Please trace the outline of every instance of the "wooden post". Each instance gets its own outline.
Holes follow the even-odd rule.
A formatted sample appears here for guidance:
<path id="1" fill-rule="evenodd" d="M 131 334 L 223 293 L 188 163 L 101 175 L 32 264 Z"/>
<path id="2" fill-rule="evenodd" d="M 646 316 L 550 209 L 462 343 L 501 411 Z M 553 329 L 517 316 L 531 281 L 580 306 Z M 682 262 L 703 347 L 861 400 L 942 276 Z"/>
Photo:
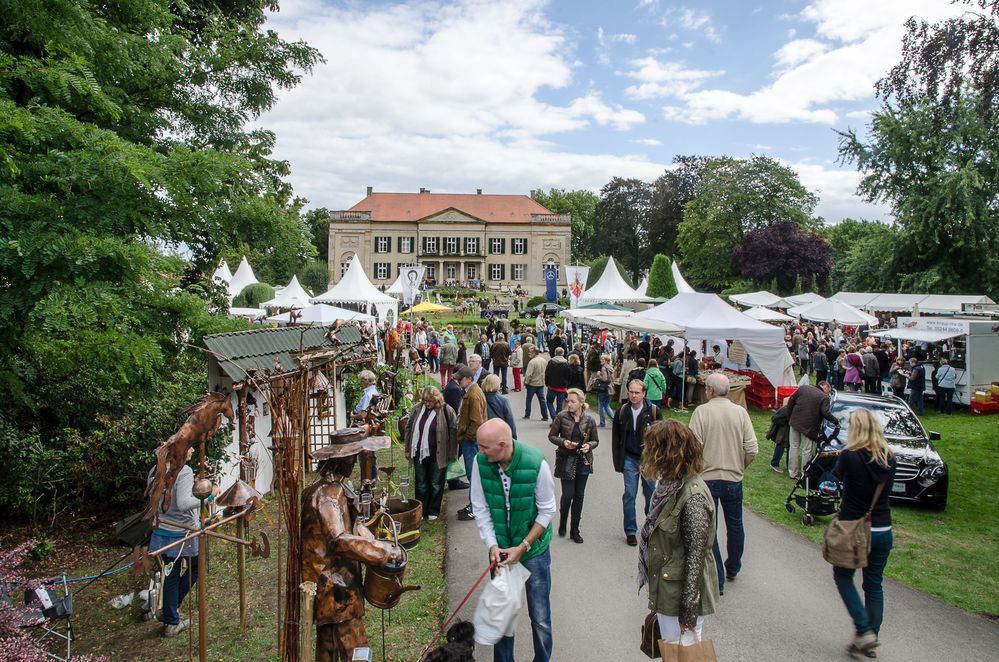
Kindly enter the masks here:
<path id="1" fill-rule="evenodd" d="M 240 480 L 247 481 L 245 462 L 249 460 L 249 417 L 247 409 L 249 382 L 245 380 L 237 391 L 240 459 L 239 457 Z M 245 545 L 237 545 L 237 554 L 239 593 L 239 615 L 240 635 L 245 638 L 247 629 L 246 614 L 246 556 Z M 248 527 L 243 517 L 237 519 L 237 537 L 241 539 L 247 539 Z"/>
<path id="2" fill-rule="evenodd" d="M 302 607 L 301 618 L 300 641 L 301 659 L 305 662 L 311 662 L 314 656 L 314 639 L 312 629 L 314 617 L 314 603 L 317 587 L 315 582 L 303 582 L 300 586 Z"/>

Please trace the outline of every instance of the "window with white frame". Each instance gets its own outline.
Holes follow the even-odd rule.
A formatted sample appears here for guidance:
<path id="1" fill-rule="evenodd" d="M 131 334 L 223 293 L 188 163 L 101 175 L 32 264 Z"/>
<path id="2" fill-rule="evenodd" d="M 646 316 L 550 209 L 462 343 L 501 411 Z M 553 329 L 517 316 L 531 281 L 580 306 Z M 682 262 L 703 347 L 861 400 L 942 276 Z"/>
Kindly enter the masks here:
<path id="1" fill-rule="evenodd" d="M 375 279 L 385 280 L 389 278 L 391 264 L 379 262 L 374 264 Z"/>
<path id="2" fill-rule="evenodd" d="M 436 254 L 438 251 L 438 237 L 428 237 L 423 237 L 424 252 L 431 254 Z"/>
<path id="3" fill-rule="evenodd" d="M 425 279 L 436 280 L 436 267 L 433 265 L 427 265 L 425 269 Z"/>
<path id="4" fill-rule="evenodd" d="M 527 238 L 513 238 L 512 241 L 512 253 L 516 255 L 522 255 L 527 253 Z"/>
<path id="5" fill-rule="evenodd" d="M 456 254 L 458 251 L 458 238 L 451 236 L 444 238 L 444 250 L 446 254 Z"/>
<path id="6" fill-rule="evenodd" d="M 479 253 L 479 239 L 476 237 L 470 237 L 466 239 L 466 248 L 465 246 L 466 253 L 474 255 Z"/>
<path id="7" fill-rule="evenodd" d="M 386 253 L 390 252 L 391 248 L 391 237 L 385 236 L 376 236 L 375 239 L 375 253 Z"/>
<path id="8" fill-rule="evenodd" d="M 490 254 L 494 255 L 501 254 L 505 252 L 505 240 L 502 238 L 489 238 L 489 248 Z"/>
<path id="9" fill-rule="evenodd" d="M 445 269 L 446 277 L 448 280 L 452 280 L 456 279 L 457 273 L 457 265 L 454 263 L 447 263 Z"/>
<path id="10" fill-rule="evenodd" d="M 491 264 L 490 267 L 490 280 L 503 280 L 505 277 L 505 265 L 501 264 Z"/>
<path id="11" fill-rule="evenodd" d="M 402 236 L 398 238 L 398 248 L 400 253 L 408 254 L 413 252 L 413 237 L 409 236 Z"/>
<path id="12" fill-rule="evenodd" d="M 512 280 L 525 280 L 526 272 L 526 264 L 512 264 Z"/>
<path id="13" fill-rule="evenodd" d="M 468 264 L 466 267 L 466 279 L 473 279 L 477 278 L 477 266 L 474 264 Z"/>

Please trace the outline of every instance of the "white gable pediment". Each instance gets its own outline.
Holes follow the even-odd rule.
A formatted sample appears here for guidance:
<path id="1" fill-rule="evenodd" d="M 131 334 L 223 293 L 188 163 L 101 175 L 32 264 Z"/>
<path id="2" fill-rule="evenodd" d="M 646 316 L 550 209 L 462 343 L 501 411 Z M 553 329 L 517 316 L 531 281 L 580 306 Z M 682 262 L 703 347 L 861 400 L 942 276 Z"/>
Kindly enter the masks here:
<path id="1" fill-rule="evenodd" d="M 428 216 L 419 221 L 424 222 L 459 223 L 467 223 L 484 224 L 484 221 L 452 207 Z"/>

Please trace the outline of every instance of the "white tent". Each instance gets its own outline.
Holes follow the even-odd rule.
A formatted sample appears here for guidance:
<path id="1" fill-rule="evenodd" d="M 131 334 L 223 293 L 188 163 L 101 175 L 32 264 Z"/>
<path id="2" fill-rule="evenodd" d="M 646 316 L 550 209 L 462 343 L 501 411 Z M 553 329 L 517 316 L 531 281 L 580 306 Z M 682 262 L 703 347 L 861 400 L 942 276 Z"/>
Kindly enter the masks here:
<path id="1" fill-rule="evenodd" d="M 866 313 L 851 305 L 831 299 L 793 308 L 787 311 L 791 314 L 796 315 L 804 319 L 819 322 L 829 322 L 834 321 L 852 326 L 865 325 L 875 326 L 879 323 L 877 318 Z"/>
<path id="2" fill-rule="evenodd" d="M 610 257 L 600 279 L 591 287 L 585 290 L 578 299 L 581 305 L 600 302 L 648 302 L 649 298 L 643 295 L 639 295 L 636 290 L 626 283 L 619 272 L 613 257 Z"/>
<path id="3" fill-rule="evenodd" d="M 647 274 L 642 280 L 638 287 L 635 290 L 637 294 L 644 297 L 647 296 L 648 280 Z"/>
<path id="4" fill-rule="evenodd" d="M 235 307 L 230 307 L 228 314 L 229 317 L 234 319 L 239 318 L 251 320 L 256 320 L 263 319 L 267 314 L 265 310 L 261 308 Z"/>
<path id="5" fill-rule="evenodd" d="M 401 280 L 402 275 L 401 272 L 392 285 L 388 287 L 385 293 L 391 295 L 401 298 L 404 296 Z"/>
<path id="6" fill-rule="evenodd" d="M 310 299 L 311 303 L 324 303 L 337 304 L 341 303 L 362 304 L 369 314 L 374 314 L 379 321 L 385 320 L 394 321 L 398 315 L 398 300 L 393 297 L 378 290 L 368 279 L 357 255 L 355 253 L 346 272 L 339 282 L 326 292 Z"/>
<path id="7" fill-rule="evenodd" d="M 256 278 L 245 256 L 243 256 L 235 273 L 229 282 L 229 295 L 230 301 L 242 292 L 242 290 L 248 286 L 259 282 Z"/>
<path id="8" fill-rule="evenodd" d="M 295 312 L 299 315 L 295 319 L 295 323 L 302 324 L 328 326 L 339 320 L 354 320 L 372 323 L 376 320 L 373 316 L 325 304 L 314 304 Z M 291 311 L 268 317 L 267 321 L 276 322 L 280 324 L 289 324 L 291 319 Z"/>
<path id="9" fill-rule="evenodd" d="M 273 298 L 262 303 L 261 307 L 268 309 L 279 308 L 301 309 L 311 306 L 309 299 L 311 295 L 301 286 L 296 276 L 294 276 L 288 285 L 284 288 Z"/>
<path id="10" fill-rule="evenodd" d="M 697 293 L 678 293 L 670 300 L 651 309 L 633 315 L 634 324 L 640 329 L 643 320 L 672 322 L 684 328 L 688 339 L 705 340 L 711 342 L 717 339 L 739 340 L 768 379 L 776 386 L 789 386 L 795 384 L 792 361 L 784 342 L 784 330 L 751 318 L 725 302 L 715 294 Z"/>
<path id="11" fill-rule="evenodd" d="M 887 293 L 880 294 L 863 306 L 866 310 L 896 312 L 907 312 L 912 311 L 913 307 L 917 305 L 922 309 L 921 302 L 928 296 L 925 294 L 914 294 Z"/>
<path id="12" fill-rule="evenodd" d="M 223 258 L 220 262 L 212 277 L 215 282 L 228 286 L 233 278 L 233 276 L 226 262 Z"/>
<path id="13" fill-rule="evenodd" d="M 687 282 L 683 277 L 679 270 L 679 269 L 674 259 L 671 268 L 678 293 L 694 293 L 695 291 Z"/>
<path id="14" fill-rule="evenodd" d="M 762 307 L 775 308 L 773 307 L 788 308 L 792 306 L 784 299 L 767 291 L 759 291 L 750 293 L 736 294 L 729 296 L 730 300 L 737 304 L 749 307 Z"/>
<path id="15" fill-rule="evenodd" d="M 794 321 L 793 317 L 762 306 L 757 306 L 743 311 L 744 314 L 756 320 L 768 322 L 785 322 Z"/>
<path id="16" fill-rule="evenodd" d="M 809 292 L 798 295 L 794 295 L 783 298 L 789 305 L 798 307 L 817 302 L 826 300 L 826 298 L 816 293 Z"/>
<path id="17" fill-rule="evenodd" d="M 683 328 L 672 322 L 648 320 L 636 320 L 634 314 L 628 311 L 593 309 L 569 309 L 561 311 L 562 316 L 576 323 L 617 330 L 635 330 L 652 333 L 659 335 L 682 336 L 684 332 Z"/>
<path id="18" fill-rule="evenodd" d="M 918 303 L 919 311 L 924 314 L 933 313 L 958 313 L 962 312 L 962 304 L 996 304 L 993 300 L 986 296 L 982 295 L 929 295 Z"/>
<path id="19" fill-rule="evenodd" d="M 841 291 L 830 297 L 858 308 L 865 309 L 870 301 L 877 297 L 878 293 L 856 292 Z"/>

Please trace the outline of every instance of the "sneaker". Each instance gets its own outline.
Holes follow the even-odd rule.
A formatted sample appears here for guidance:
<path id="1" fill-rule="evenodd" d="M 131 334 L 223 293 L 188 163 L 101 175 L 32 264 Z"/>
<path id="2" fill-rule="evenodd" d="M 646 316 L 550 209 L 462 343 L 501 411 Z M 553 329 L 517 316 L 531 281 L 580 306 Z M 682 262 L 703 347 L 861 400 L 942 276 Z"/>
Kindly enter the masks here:
<path id="1" fill-rule="evenodd" d="M 779 474 L 783 473 L 783 471 L 779 466 L 771 465 L 771 470 Z"/>
<path id="2" fill-rule="evenodd" d="M 178 624 L 170 625 L 165 625 L 163 633 L 163 637 L 173 637 L 187 630 L 189 626 L 189 621 L 186 619 L 181 619 Z"/>
<path id="3" fill-rule="evenodd" d="M 435 521 L 439 519 L 439 516 L 437 515 L 429 515 L 428 518 L 429 521 Z"/>
<path id="4" fill-rule="evenodd" d="M 471 504 L 462 509 L 457 512 L 457 519 L 461 521 L 471 521 L 475 519 L 474 514 L 472 510 Z"/>
<path id="5" fill-rule="evenodd" d="M 852 643 L 852 647 L 865 656 L 868 651 L 873 651 L 879 644 L 877 636 L 873 631 L 869 631 L 862 634 L 858 634 Z"/>
<path id="6" fill-rule="evenodd" d="M 637 546 L 638 543 L 636 535 L 632 534 L 626 535 L 626 543 L 630 546 Z"/>
<path id="7" fill-rule="evenodd" d="M 737 573 L 730 573 L 726 572 L 726 580 L 729 581 L 735 580 L 737 576 Z"/>
<path id="8" fill-rule="evenodd" d="M 465 490 L 470 488 L 470 484 L 466 481 L 460 480 L 456 481 L 453 487 L 450 487 L 451 490 Z"/>

